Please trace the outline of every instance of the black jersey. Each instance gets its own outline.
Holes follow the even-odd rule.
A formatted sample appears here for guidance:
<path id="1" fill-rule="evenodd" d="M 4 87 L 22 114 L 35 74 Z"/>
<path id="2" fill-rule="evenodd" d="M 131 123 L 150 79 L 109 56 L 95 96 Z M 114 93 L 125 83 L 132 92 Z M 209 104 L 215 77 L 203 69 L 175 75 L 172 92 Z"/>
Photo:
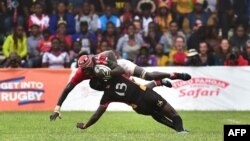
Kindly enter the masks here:
<path id="1" fill-rule="evenodd" d="M 139 85 L 133 82 L 125 77 L 121 76 L 117 76 L 119 77 L 113 78 L 106 83 L 105 88 L 104 94 L 101 100 L 100 104 L 106 107 L 108 107 L 109 103 L 114 102 L 120 102 L 125 103 L 131 106 L 137 113 L 146 115 L 150 115 L 156 111 L 160 112 L 167 102 L 167 101 L 154 91 L 151 89 L 149 89 L 142 85 Z"/>
<path id="2" fill-rule="evenodd" d="M 122 76 L 118 76 L 109 80 L 106 85 L 106 89 L 104 90 L 104 94 L 101 100 L 100 104 L 103 105 L 109 104 L 111 102 L 122 102 L 127 104 L 131 104 L 136 102 L 139 97 L 143 94 L 144 90 L 137 84 L 126 78 Z"/>

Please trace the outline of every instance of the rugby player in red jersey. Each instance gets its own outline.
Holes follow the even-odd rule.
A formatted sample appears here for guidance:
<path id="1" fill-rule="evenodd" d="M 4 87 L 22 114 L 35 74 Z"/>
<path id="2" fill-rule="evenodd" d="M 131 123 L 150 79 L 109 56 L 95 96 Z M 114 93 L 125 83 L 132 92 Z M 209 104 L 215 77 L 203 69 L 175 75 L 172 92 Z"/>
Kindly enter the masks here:
<path id="1" fill-rule="evenodd" d="M 75 86 L 81 82 L 81 81 L 98 77 L 102 78 L 103 77 L 109 77 L 107 76 L 114 77 L 119 76 L 126 73 L 127 74 L 135 76 L 142 78 L 146 80 L 158 80 L 151 83 L 150 82 L 151 87 L 163 85 L 170 87 L 171 85 L 172 84 L 168 81 L 163 78 L 175 79 L 188 80 L 192 77 L 191 76 L 185 73 L 172 73 L 172 74 L 160 72 L 148 72 L 144 71 L 141 67 L 137 66 L 131 62 L 124 60 L 123 61 L 121 65 L 118 65 L 114 55 L 112 51 L 108 51 L 97 55 L 83 55 L 79 58 L 78 63 L 78 67 L 77 71 L 65 88 L 62 93 L 52 114 L 50 117 L 51 121 L 56 119 L 58 116 L 60 119 L 60 109 L 62 104 L 68 95 Z M 105 65 L 109 67 L 111 70 L 108 74 L 102 73 L 97 76 L 94 72 L 94 66 L 98 64 Z"/>

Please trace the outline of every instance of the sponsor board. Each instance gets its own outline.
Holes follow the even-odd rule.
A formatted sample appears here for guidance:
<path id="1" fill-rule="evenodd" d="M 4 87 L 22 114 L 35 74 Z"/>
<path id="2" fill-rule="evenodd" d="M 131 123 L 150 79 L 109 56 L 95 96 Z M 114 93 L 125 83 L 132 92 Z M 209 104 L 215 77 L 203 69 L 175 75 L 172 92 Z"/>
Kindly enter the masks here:
<path id="1" fill-rule="evenodd" d="M 60 70 L 38 69 L 4 69 L 0 71 L 0 111 L 47 111 L 53 109 L 62 90 L 62 89 L 66 84 L 68 80 L 71 70 Z"/>

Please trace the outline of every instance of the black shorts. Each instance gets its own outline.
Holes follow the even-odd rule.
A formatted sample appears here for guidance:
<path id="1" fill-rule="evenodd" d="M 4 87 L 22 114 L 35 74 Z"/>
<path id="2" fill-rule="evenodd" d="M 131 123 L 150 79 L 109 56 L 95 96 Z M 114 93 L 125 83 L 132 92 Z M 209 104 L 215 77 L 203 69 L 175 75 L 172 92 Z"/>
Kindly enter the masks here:
<path id="1" fill-rule="evenodd" d="M 164 106 L 166 105 L 167 101 L 160 95 L 151 89 L 147 89 L 146 91 L 142 92 L 142 93 L 133 107 L 133 110 L 140 114 L 147 115 L 151 115 L 156 112 L 161 112 Z"/>

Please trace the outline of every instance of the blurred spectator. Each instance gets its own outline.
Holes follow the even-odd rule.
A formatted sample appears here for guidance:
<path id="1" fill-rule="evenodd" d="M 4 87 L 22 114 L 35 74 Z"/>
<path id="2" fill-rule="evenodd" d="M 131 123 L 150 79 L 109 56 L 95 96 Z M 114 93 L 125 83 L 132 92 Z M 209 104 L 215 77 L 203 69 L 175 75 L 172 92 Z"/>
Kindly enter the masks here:
<path id="1" fill-rule="evenodd" d="M 179 31 L 178 23 L 174 21 L 171 21 L 169 31 L 164 33 L 161 38 L 159 42 L 164 45 L 164 53 L 169 54 L 170 49 L 173 48 L 176 37 L 181 36 L 185 38 L 186 41 L 185 35 L 180 29 Z"/>
<path id="2" fill-rule="evenodd" d="M 207 4 L 207 8 L 205 10 L 210 13 L 216 13 L 217 11 L 217 1 L 219 0 L 206 0 Z"/>
<path id="3" fill-rule="evenodd" d="M 161 44 L 157 44 L 155 49 L 157 60 L 157 66 L 167 66 L 169 64 L 169 60 L 167 55 L 164 54 L 163 45 Z"/>
<path id="4" fill-rule="evenodd" d="M 217 27 L 215 26 L 207 26 L 207 33 L 205 41 L 207 42 L 209 48 L 208 49 L 209 52 L 218 52 L 219 50 L 220 43 L 220 39 L 219 39 L 220 37 L 218 36 L 219 32 Z"/>
<path id="5" fill-rule="evenodd" d="M 153 22 L 153 15 L 152 17 L 151 13 L 154 13 L 156 8 L 156 6 L 154 2 L 155 1 L 149 0 L 143 0 L 139 1 L 139 2 L 137 6 L 137 11 L 139 11 L 141 15 L 139 19 L 141 19 L 142 23 L 142 27 L 143 29 L 144 35 L 147 35 L 148 33 L 148 28 L 149 23 Z M 137 18 L 139 17 L 134 17 Z"/>
<path id="6" fill-rule="evenodd" d="M 246 66 L 248 65 L 248 61 L 244 59 L 242 55 L 241 56 L 239 48 L 232 48 L 232 50 L 229 56 L 228 55 L 224 63 L 225 66 Z"/>
<path id="7" fill-rule="evenodd" d="M 108 21 L 111 21 L 117 28 L 120 27 L 120 23 L 121 25 L 119 18 L 112 13 L 112 7 L 110 6 L 106 6 L 105 10 L 104 15 L 100 16 L 98 24 L 98 28 L 102 30 L 100 31 L 104 31 L 103 32 L 107 30 L 107 27 L 106 26 Z"/>
<path id="8" fill-rule="evenodd" d="M 247 27 L 248 26 L 247 5 L 247 0 L 219 0 L 218 3 L 218 16 L 220 21 L 220 25 L 222 29 L 222 36 L 223 38 L 227 38 L 229 29 L 236 24 L 242 24 Z"/>
<path id="9" fill-rule="evenodd" d="M 95 53 L 96 48 L 97 44 L 97 39 L 94 33 L 93 33 L 89 31 L 88 30 L 88 22 L 86 21 L 84 21 L 80 23 L 80 32 L 73 35 L 72 38 L 73 42 L 78 41 L 82 42 L 81 43 L 82 48 L 81 49 L 82 51 L 86 51 L 88 54 L 93 53 Z"/>
<path id="10" fill-rule="evenodd" d="M 246 59 L 248 61 L 248 65 L 250 65 L 250 40 L 248 40 L 245 47 L 244 52 L 242 54 L 245 60 Z"/>
<path id="11" fill-rule="evenodd" d="M 57 5 L 57 13 L 52 15 L 51 17 L 50 15 L 49 26 L 49 30 L 51 34 L 56 34 L 58 22 L 61 21 L 65 21 L 66 23 L 66 33 L 69 34 L 74 34 L 75 32 L 75 23 L 74 16 L 71 14 L 67 13 L 66 8 L 66 3 L 61 1 Z"/>
<path id="12" fill-rule="evenodd" d="M 4 22 L 3 26 L 5 31 L 4 33 L 7 35 L 11 33 L 14 26 L 15 25 L 20 25 L 24 26 L 24 9 L 23 0 L 2 0 L 1 2 L 1 6 L 2 14 Z"/>
<path id="13" fill-rule="evenodd" d="M 234 0 L 233 7 L 234 7 L 234 11 L 236 16 L 236 24 L 241 24 L 245 27 L 248 27 L 249 26 L 248 21 L 248 6 L 249 0 L 239 0 L 241 1 L 237 0 L 238 1 Z"/>
<path id="14" fill-rule="evenodd" d="M 103 40 L 99 42 L 101 43 L 100 44 L 98 48 L 97 47 L 97 51 L 96 54 L 100 53 L 104 51 L 110 50 L 111 48 L 109 45 L 107 40 Z"/>
<path id="15" fill-rule="evenodd" d="M 89 2 L 93 5 L 95 6 L 97 14 L 99 14 L 104 11 L 105 11 L 105 3 L 104 5 L 105 1 L 106 0 L 90 0 Z"/>
<path id="16" fill-rule="evenodd" d="M 171 12 L 169 8 L 170 8 L 170 5 L 166 5 L 168 4 L 164 2 L 160 2 L 158 6 L 158 12 L 156 17 L 155 18 L 155 23 L 157 23 L 160 27 L 161 32 L 166 32 L 164 31 L 169 29 L 170 22 L 172 21 L 172 16 Z"/>
<path id="17" fill-rule="evenodd" d="M 206 36 L 207 31 L 207 27 L 205 26 L 201 26 L 198 24 L 199 22 L 198 23 L 199 19 L 197 22 L 198 22 L 197 25 L 195 25 L 194 30 L 194 31 L 190 36 L 187 42 L 187 48 L 188 50 L 193 48 L 197 50 L 199 49 L 199 45 L 200 41 L 201 41 L 205 40 L 207 35 Z"/>
<path id="18" fill-rule="evenodd" d="M 136 30 L 136 34 L 141 34 L 141 36 L 143 32 L 142 29 L 142 24 L 140 19 L 134 19 L 133 23 L 135 26 Z M 127 27 L 128 27 L 128 26 L 127 25 Z"/>
<path id="19" fill-rule="evenodd" d="M 66 30 L 67 26 L 67 22 L 62 20 L 58 21 L 57 29 L 57 33 L 53 35 L 50 36 L 50 40 L 55 37 L 59 38 L 60 41 L 66 45 L 66 47 L 64 48 L 60 48 L 67 51 L 71 49 L 72 45 L 72 41 L 70 36 L 66 34 L 67 32 L 66 33 L 67 29 Z"/>
<path id="20" fill-rule="evenodd" d="M 185 65 L 185 64 L 187 60 L 187 53 L 185 49 L 185 40 L 182 36 L 178 36 L 175 41 L 175 45 L 173 49 L 170 51 L 169 58 L 170 65 L 174 65 L 178 66 Z"/>
<path id="21" fill-rule="evenodd" d="M 109 21 L 107 24 L 107 30 L 104 32 L 103 33 L 101 36 L 101 39 L 99 36 L 98 42 L 102 41 L 100 40 L 104 40 L 108 41 L 108 45 L 112 48 L 111 49 L 115 50 L 116 48 L 117 41 L 119 37 L 119 35 L 117 33 L 115 26 L 112 22 Z"/>
<path id="22" fill-rule="evenodd" d="M 114 10 L 115 14 L 120 15 L 121 15 L 122 11 L 126 5 L 126 3 L 130 3 L 128 4 L 131 5 L 130 2 L 131 4 L 131 0 L 107 0 L 110 1 L 109 6 L 112 2 L 114 5 Z"/>
<path id="23" fill-rule="evenodd" d="M 124 6 L 123 10 L 120 17 L 121 24 L 121 28 L 124 33 L 126 31 L 126 27 L 130 24 L 128 23 L 131 23 L 133 19 L 133 10 L 132 10 L 130 2 L 126 2 Z"/>
<path id="24" fill-rule="evenodd" d="M 135 61 L 136 57 L 138 54 L 141 47 L 141 46 L 144 42 L 140 34 L 136 34 L 135 31 L 135 26 L 132 24 L 131 23 L 128 27 L 128 33 L 123 36 L 119 38 L 116 49 L 116 51 L 122 54 L 123 58 L 124 59 L 128 59 L 134 61 Z"/>
<path id="25" fill-rule="evenodd" d="M 231 47 L 229 42 L 228 39 L 222 39 L 220 45 L 219 51 L 217 53 L 216 51 L 215 58 L 215 65 L 219 65 L 220 66 L 224 65 L 224 63 L 226 59 L 230 55 L 231 51 Z"/>
<path id="26" fill-rule="evenodd" d="M 53 2 L 57 2 L 59 0 L 52 0 L 54 1 L 48 0 L 32 0 L 33 4 L 35 2 L 36 4 L 36 2 L 40 3 L 43 7 L 43 12 L 46 14 L 51 15 L 52 14 L 54 10 L 53 6 Z"/>
<path id="27" fill-rule="evenodd" d="M 12 52 L 14 53 L 11 53 L 9 59 L 5 62 L 4 67 L 7 68 L 21 68 L 22 66 L 21 59 L 16 52 Z"/>
<path id="28" fill-rule="evenodd" d="M 173 0 L 173 4 L 174 18 L 178 23 L 179 27 L 182 28 L 184 17 L 185 19 L 185 16 L 193 11 L 193 0 Z"/>
<path id="29" fill-rule="evenodd" d="M 214 59 L 214 55 L 210 52 L 209 52 L 208 48 L 208 44 L 206 42 L 202 41 L 201 43 L 200 41 L 199 48 L 199 56 L 201 63 L 202 66 L 211 66 L 215 65 Z"/>
<path id="30" fill-rule="evenodd" d="M 210 19 L 207 24 L 209 26 L 218 26 L 218 17 L 217 13 L 218 13 L 217 9 L 218 5 L 217 2 L 218 4 L 218 0 L 205 0 L 204 5 L 204 7 L 206 7 L 205 11 L 209 13 L 210 15 L 209 19 Z"/>
<path id="31" fill-rule="evenodd" d="M 204 2 L 204 0 L 196 0 L 194 4 L 195 8 L 194 6 L 194 11 L 192 13 L 188 14 L 186 18 L 184 20 L 183 25 L 183 29 L 185 33 L 191 33 L 191 32 L 193 28 L 193 27 L 197 26 L 197 20 L 200 20 L 201 22 L 202 23 L 198 23 L 204 25 L 204 26 L 209 25 L 207 24 L 211 21 L 208 20 L 214 20 L 210 18 L 210 13 L 209 13 L 205 11 L 204 10 L 203 6 Z"/>
<path id="32" fill-rule="evenodd" d="M 187 58 L 188 56 L 187 61 L 185 65 L 190 66 L 202 66 L 202 63 L 198 53 L 196 50 L 197 49 L 189 49 L 188 51 Z"/>
<path id="33" fill-rule="evenodd" d="M 50 52 L 45 52 L 43 56 L 42 61 L 43 67 L 52 68 L 65 68 L 69 67 L 70 60 L 69 56 L 67 52 L 62 52 L 60 46 L 60 42 L 59 38 L 55 37 L 51 40 L 52 44 L 52 48 Z"/>
<path id="34" fill-rule="evenodd" d="M 46 31 L 43 31 L 43 38 L 39 43 L 38 48 L 37 46 L 38 51 L 42 54 L 41 55 L 46 52 L 49 52 L 51 49 L 51 45 L 52 47 L 51 43 L 50 38 L 49 40 L 50 35 L 48 30 L 44 30 Z"/>
<path id="35" fill-rule="evenodd" d="M 149 53 L 153 53 L 155 52 L 155 48 L 156 46 L 159 42 L 162 35 L 159 29 L 157 24 L 153 22 L 151 22 L 147 25 L 149 26 L 148 28 L 148 32 L 144 37 L 144 41 L 148 44 L 150 45 L 149 52 Z"/>
<path id="36" fill-rule="evenodd" d="M 85 0 L 67 0 L 70 5 L 72 5 L 72 7 L 74 10 L 73 11 L 76 11 L 80 9 L 84 2 L 88 2 Z M 75 12 L 73 12 L 73 13 L 74 13 Z"/>
<path id="37" fill-rule="evenodd" d="M 28 57 L 27 55 L 28 61 L 28 67 L 30 68 L 34 68 L 41 67 L 41 58 L 39 50 L 37 49 L 40 41 L 41 41 L 43 37 L 42 37 L 40 32 L 39 29 L 40 28 L 39 25 L 34 24 L 30 26 L 31 30 L 31 33 L 27 40 L 28 52 Z"/>
<path id="38" fill-rule="evenodd" d="M 76 60 L 74 59 L 77 59 L 81 50 L 81 42 L 79 41 L 75 41 L 73 44 L 72 50 L 69 51 L 70 64 Z"/>
<path id="39" fill-rule="evenodd" d="M 157 59 L 155 55 L 150 55 L 149 52 L 149 45 L 142 45 L 142 47 L 140 49 L 139 54 L 136 58 L 136 61 L 135 61 L 137 65 L 142 66 L 157 66 Z"/>
<path id="40" fill-rule="evenodd" d="M 116 9 L 119 10 L 123 8 L 124 6 L 124 2 L 129 1 L 131 0 L 91 0 L 91 2 L 90 0 L 91 4 L 95 5 L 96 9 L 98 13 L 99 14 L 105 11 L 108 6 L 112 6 L 111 7 Z M 117 11 L 114 10 L 114 12 L 117 12 L 114 14 L 118 14 Z"/>
<path id="41" fill-rule="evenodd" d="M 133 17 L 133 12 L 130 2 L 125 2 L 124 5 L 124 7 L 120 17 L 120 21 L 123 23 L 128 23 L 132 21 Z"/>
<path id="42" fill-rule="evenodd" d="M 12 53 L 15 52 L 16 52 L 18 56 L 22 59 L 26 59 L 25 58 L 28 52 L 27 43 L 27 38 L 24 32 L 24 30 L 23 26 L 19 25 L 17 25 L 15 30 L 13 34 L 9 35 L 4 42 L 3 47 L 3 52 L 6 58 L 9 58 Z"/>
<path id="43" fill-rule="evenodd" d="M 250 23 L 250 0 L 248 0 L 248 26 Z M 249 25 L 248 28 L 250 28 Z"/>
<path id="44" fill-rule="evenodd" d="M 81 53 L 80 51 L 77 57 L 78 58 L 75 58 L 71 64 L 70 68 L 72 69 L 77 68 L 78 68 L 78 63 L 77 62 L 79 58 L 83 55 L 88 55 L 88 53 L 83 51 L 81 51 Z"/>
<path id="45" fill-rule="evenodd" d="M 238 25 L 235 30 L 235 31 L 234 35 L 230 38 L 230 43 L 232 47 L 240 48 L 238 49 L 242 52 L 245 46 L 246 42 L 249 38 L 249 37 L 246 32 L 246 30 L 243 25 Z"/>
<path id="46" fill-rule="evenodd" d="M 47 29 L 49 25 L 49 17 L 43 13 L 43 7 L 40 3 L 36 2 L 34 5 L 34 14 L 30 15 L 29 18 L 28 23 L 28 27 L 31 28 L 31 26 L 35 24 L 38 25 L 39 25 L 41 32 L 45 30 L 47 30 Z"/>
<path id="47" fill-rule="evenodd" d="M 90 31 L 94 32 L 98 29 L 97 25 L 98 27 L 98 21 L 99 19 L 98 14 L 97 16 L 94 12 L 91 16 L 90 13 L 90 8 L 91 8 L 89 3 L 88 2 L 84 2 L 82 7 L 79 12 L 75 17 L 75 26 L 76 32 L 80 32 L 80 22 L 86 21 L 87 23 L 88 21 L 89 29 Z"/>
<path id="48" fill-rule="evenodd" d="M 91 19 L 90 24 L 90 31 L 95 32 L 98 30 L 99 18 L 98 14 L 97 16 L 95 5 L 91 4 L 90 5 L 90 11 L 89 15 Z"/>

